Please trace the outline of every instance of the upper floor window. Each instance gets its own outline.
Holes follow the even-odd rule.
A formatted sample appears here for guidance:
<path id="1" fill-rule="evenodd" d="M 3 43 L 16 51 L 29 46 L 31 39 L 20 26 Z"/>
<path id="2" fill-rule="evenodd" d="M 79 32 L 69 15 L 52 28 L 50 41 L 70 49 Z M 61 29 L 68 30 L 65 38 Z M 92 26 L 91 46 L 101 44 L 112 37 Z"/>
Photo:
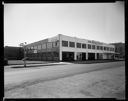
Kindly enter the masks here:
<path id="1" fill-rule="evenodd" d="M 68 41 L 62 41 L 62 46 L 67 47 L 68 47 Z"/>
<path id="2" fill-rule="evenodd" d="M 103 50 L 103 48 L 104 47 L 100 46 L 100 50 Z"/>
<path id="3" fill-rule="evenodd" d="M 37 49 L 37 46 L 34 46 L 34 49 Z"/>
<path id="4" fill-rule="evenodd" d="M 95 49 L 95 45 L 92 45 L 92 49 Z"/>
<path id="5" fill-rule="evenodd" d="M 81 43 L 77 43 L 77 48 L 81 48 Z"/>
<path id="6" fill-rule="evenodd" d="M 109 51 L 109 47 L 107 47 L 107 51 Z"/>
<path id="7" fill-rule="evenodd" d="M 42 44 L 42 49 L 46 49 L 46 44 Z"/>
<path id="8" fill-rule="evenodd" d="M 52 42 L 48 42 L 47 44 L 47 48 L 52 48 Z"/>
<path id="9" fill-rule="evenodd" d="M 86 44 L 82 44 L 82 48 L 86 48 Z"/>
<path id="10" fill-rule="evenodd" d="M 75 47 L 75 42 L 69 42 L 69 47 Z"/>
<path id="11" fill-rule="evenodd" d="M 110 48 L 110 51 L 114 51 L 114 48 Z"/>
<path id="12" fill-rule="evenodd" d="M 104 46 L 104 50 L 107 50 L 106 46 L 105 48 Z"/>
<path id="13" fill-rule="evenodd" d="M 34 49 L 33 45 L 31 48 L 32 49 Z"/>
<path id="14" fill-rule="evenodd" d="M 59 45 L 59 41 L 55 41 L 57 42 L 53 42 L 53 47 L 58 47 Z"/>
<path id="15" fill-rule="evenodd" d="M 40 50 L 41 49 L 41 45 L 38 45 L 38 49 Z"/>
<path id="16" fill-rule="evenodd" d="M 88 45 L 88 49 L 91 49 L 91 45 L 89 43 Z"/>
<path id="17" fill-rule="evenodd" d="M 97 46 L 97 50 L 101 49 L 100 48 L 100 46 Z"/>

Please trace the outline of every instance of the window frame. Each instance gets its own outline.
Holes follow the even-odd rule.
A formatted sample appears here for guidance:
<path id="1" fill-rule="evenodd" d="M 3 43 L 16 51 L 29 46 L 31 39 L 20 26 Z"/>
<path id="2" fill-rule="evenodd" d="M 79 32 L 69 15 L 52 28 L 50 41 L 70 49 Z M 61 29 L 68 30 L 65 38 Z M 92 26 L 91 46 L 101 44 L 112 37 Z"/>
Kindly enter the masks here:
<path id="1" fill-rule="evenodd" d="M 68 41 L 62 40 L 62 47 L 68 47 L 69 46 Z M 65 44 L 64 45 L 64 43 L 65 43 Z"/>

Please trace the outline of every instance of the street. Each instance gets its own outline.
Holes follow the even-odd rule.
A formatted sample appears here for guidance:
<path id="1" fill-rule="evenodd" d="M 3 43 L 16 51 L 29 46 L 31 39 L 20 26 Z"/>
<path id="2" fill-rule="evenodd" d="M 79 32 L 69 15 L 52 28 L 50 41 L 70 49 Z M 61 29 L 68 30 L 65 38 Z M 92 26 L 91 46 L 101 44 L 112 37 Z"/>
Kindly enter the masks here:
<path id="1" fill-rule="evenodd" d="M 44 67 L 37 69 L 33 69 L 18 71 L 5 72 L 4 75 L 4 81 L 5 91 L 7 91 L 11 89 L 18 88 L 16 87 L 24 86 L 25 82 L 27 82 L 27 85 L 31 85 L 35 83 L 36 81 L 36 83 L 43 81 L 51 80 L 61 78 L 68 76 L 79 74 L 90 72 L 94 71 L 99 70 L 110 68 L 115 68 L 119 67 L 124 66 L 124 62 L 111 62 L 113 63 L 108 63 L 92 64 L 77 64 L 61 65 L 47 66 L 47 68 L 42 68 Z"/>

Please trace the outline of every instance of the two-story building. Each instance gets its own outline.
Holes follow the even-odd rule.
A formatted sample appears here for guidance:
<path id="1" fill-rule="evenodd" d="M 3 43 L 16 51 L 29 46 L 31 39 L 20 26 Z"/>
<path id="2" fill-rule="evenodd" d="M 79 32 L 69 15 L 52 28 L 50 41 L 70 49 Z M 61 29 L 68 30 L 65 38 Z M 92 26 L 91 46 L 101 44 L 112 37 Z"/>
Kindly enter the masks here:
<path id="1" fill-rule="evenodd" d="M 42 60 L 42 61 L 46 60 L 51 61 L 64 61 L 83 60 L 83 61 L 88 60 L 105 59 L 114 59 L 115 47 L 116 46 L 112 45 L 96 41 L 92 40 L 83 39 L 75 37 L 65 36 L 67 35 L 58 34 L 57 36 L 50 38 L 45 39 L 40 41 L 29 44 L 25 46 L 26 54 L 27 58 L 28 56 L 30 60 Z"/>

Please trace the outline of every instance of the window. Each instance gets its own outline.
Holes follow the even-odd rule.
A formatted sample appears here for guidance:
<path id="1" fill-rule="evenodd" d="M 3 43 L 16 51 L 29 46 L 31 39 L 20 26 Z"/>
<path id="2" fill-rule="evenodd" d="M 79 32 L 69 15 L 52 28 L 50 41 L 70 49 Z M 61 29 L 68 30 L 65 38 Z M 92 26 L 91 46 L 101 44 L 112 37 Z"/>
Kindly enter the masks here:
<path id="1" fill-rule="evenodd" d="M 41 50 L 41 45 L 38 45 L 38 50 Z"/>
<path id="2" fill-rule="evenodd" d="M 88 49 L 91 49 L 91 45 L 89 43 L 88 45 Z"/>
<path id="3" fill-rule="evenodd" d="M 68 41 L 62 41 L 62 46 L 67 47 L 68 47 Z"/>
<path id="4" fill-rule="evenodd" d="M 97 50 L 101 49 L 100 48 L 100 46 L 97 46 Z"/>
<path id="5" fill-rule="evenodd" d="M 54 57 L 59 57 L 59 53 L 57 52 L 53 52 Z"/>
<path id="6" fill-rule="evenodd" d="M 75 47 L 75 43 L 73 42 L 69 42 L 69 47 Z"/>
<path id="7" fill-rule="evenodd" d="M 47 48 L 52 48 L 52 42 L 48 42 L 47 44 Z"/>
<path id="8" fill-rule="evenodd" d="M 32 49 L 34 49 L 33 45 L 31 48 Z"/>
<path id="9" fill-rule="evenodd" d="M 107 51 L 109 51 L 109 47 L 107 47 Z"/>
<path id="10" fill-rule="evenodd" d="M 110 51 L 114 51 L 114 48 L 110 48 Z"/>
<path id="11" fill-rule="evenodd" d="M 103 48 L 104 47 L 100 46 L 100 50 L 103 50 Z"/>
<path id="12" fill-rule="evenodd" d="M 77 43 L 77 48 L 81 48 L 81 43 Z"/>
<path id="13" fill-rule="evenodd" d="M 55 42 L 53 42 L 53 47 L 58 47 L 59 46 L 59 42 L 57 41 Z"/>
<path id="14" fill-rule="evenodd" d="M 82 48 L 86 48 L 86 44 L 82 44 Z"/>
<path id="15" fill-rule="evenodd" d="M 104 47 L 104 50 L 106 50 L 106 47 Z"/>
<path id="16" fill-rule="evenodd" d="M 46 44 L 42 44 L 42 49 L 46 49 Z"/>
<path id="17" fill-rule="evenodd" d="M 34 49 L 37 49 L 37 46 L 34 46 Z"/>
<path id="18" fill-rule="evenodd" d="M 95 45 L 92 45 L 92 49 L 95 49 Z"/>

